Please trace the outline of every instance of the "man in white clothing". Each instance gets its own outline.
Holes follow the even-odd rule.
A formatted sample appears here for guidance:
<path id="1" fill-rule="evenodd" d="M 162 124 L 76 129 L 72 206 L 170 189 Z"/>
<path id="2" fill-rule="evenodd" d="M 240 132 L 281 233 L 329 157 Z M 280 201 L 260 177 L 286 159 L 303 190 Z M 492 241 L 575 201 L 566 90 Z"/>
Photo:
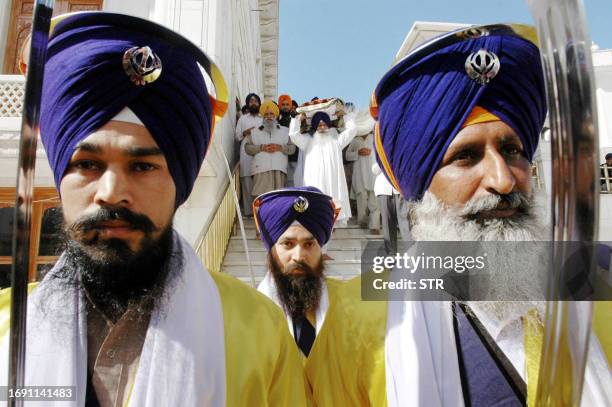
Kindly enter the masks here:
<path id="1" fill-rule="evenodd" d="M 362 227 L 368 227 L 372 234 L 378 234 L 380 226 L 380 213 L 374 191 L 374 185 L 375 177 L 371 170 L 372 166 L 375 162 L 373 147 L 373 136 L 372 131 L 374 123 L 372 122 L 370 126 L 362 130 L 358 136 L 353 139 L 346 151 L 346 159 L 353 162 L 351 197 L 355 198 L 357 203 L 358 221 Z"/>
<path id="2" fill-rule="evenodd" d="M 247 142 L 245 148 L 246 152 L 253 157 L 251 171 L 253 175 L 253 186 L 252 195 L 257 196 L 267 192 L 285 187 L 287 178 L 288 155 L 293 153 L 296 148 L 289 140 L 287 128 L 280 125 L 277 121 L 279 110 L 275 103 L 266 99 L 259 110 L 263 119 L 263 124 L 252 131 L 250 136 L 246 136 Z"/>
<path id="3" fill-rule="evenodd" d="M 303 185 L 308 186 L 313 186 L 318 188 L 324 193 L 332 197 L 341 210 L 338 220 L 338 226 L 346 226 L 348 219 L 352 216 L 350 206 L 348 190 L 342 160 L 342 149 L 350 143 L 356 134 L 356 127 L 352 118 L 345 119 L 346 130 L 339 134 L 336 129 L 331 127 L 331 120 L 328 114 L 323 112 L 318 112 L 313 115 L 310 126 L 317 131 L 311 136 L 300 132 L 300 123 L 306 120 L 304 113 L 298 118 L 293 119 L 290 126 L 289 135 L 293 143 L 299 147 L 304 153 L 304 168 Z"/>
<path id="4" fill-rule="evenodd" d="M 252 156 L 245 151 L 246 137 L 250 135 L 252 131 L 262 125 L 262 118 L 259 113 L 261 100 L 257 94 L 251 93 L 246 98 L 246 105 L 248 108 L 248 114 L 242 115 L 238 121 L 235 132 L 235 140 L 240 143 L 240 163 L 241 191 L 243 207 L 243 215 L 248 216 L 252 216 L 252 195 L 253 181 L 251 169 L 252 165 Z"/>

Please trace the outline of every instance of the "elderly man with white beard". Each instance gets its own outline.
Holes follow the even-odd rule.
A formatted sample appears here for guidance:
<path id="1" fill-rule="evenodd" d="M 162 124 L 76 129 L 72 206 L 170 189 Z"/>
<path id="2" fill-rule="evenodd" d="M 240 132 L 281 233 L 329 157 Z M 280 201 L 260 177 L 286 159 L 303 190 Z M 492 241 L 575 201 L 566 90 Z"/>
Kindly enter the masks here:
<path id="1" fill-rule="evenodd" d="M 305 113 L 291 120 L 289 135 L 293 143 L 304 152 L 303 186 L 315 186 L 326 194 L 332 197 L 341 210 L 337 220 L 338 226 L 345 226 L 352 215 L 350 206 L 349 195 L 342 159 L 342 149 L 352 141 L 356 134 L 356 127 L 352 116 L 346 119 L 346 129 L 340 133 L 332 125 L 331 119 L 327 113 L 320 111 L 312 115 L 311 126 L 316 132 L 312 135 L 300 133 L 301 122 L 306 120 Z"/>
<path id="2" fill-rule="evenodd" d="M 412 237 L 419 244 L 424 241 L 533 242 L 545 239 L 549 233 L 537 213 L 531 181 L 531 166 L 546 112 L 544 81 L 534 31 L 528 38 L 512 33 L 490 33 L 486 36 L 450 41 L 451 35 L 435 39 L 398 62 L 381 80 L 374 93 L 371 111 L 376 120 L 375 145 L 380 166 L 393 185 L 409 203 Z M 331 328 L 318 338 L 318 348 L 312 363 L 331 367 L 317 369 L 317 376 L 307 374 L 312 387 L 320 387 L 325 381 L 330 389 L 344 388 L 343 393 L 333 390 L 315 395 L 316 405 L 377 406 L 510 406 L 533 405 L 535 401 L 542 336 L 543 304 L 528 283 L 518 285 L 533 302 L 363 301 L 361 280 L 355 279 L 345 285 L 336 306 L 328 311 L 327 320 Z M 592 334 L 582 396 L 583 406 L 606 406 L 612 404 L 612 380 L 605 348 L 607 331 Z M 493 290 L 503 291 L 530 261 L 540 261 L 531 253 L 505 253 L 509 263 L 516 265 L 517 275 L 492 274 Z"/>
<path id="3" fill-rule="evenodd" d="M 293 154 L 297 148 L 289 140 L 287 128 L 278 124 L 279 109 L 273 101 L 267 100 L 261 105 L 260 113 L 263 118 L 263 124 L 253 131 L 251 135 L 247 137 L 245 151 L 253 157 L 251 172 L 253 176 L 253 186 L 252 195 L 257 196 L 267 192 L 285 187 L 287 182 L 288 160 L 288 155 Z"/>

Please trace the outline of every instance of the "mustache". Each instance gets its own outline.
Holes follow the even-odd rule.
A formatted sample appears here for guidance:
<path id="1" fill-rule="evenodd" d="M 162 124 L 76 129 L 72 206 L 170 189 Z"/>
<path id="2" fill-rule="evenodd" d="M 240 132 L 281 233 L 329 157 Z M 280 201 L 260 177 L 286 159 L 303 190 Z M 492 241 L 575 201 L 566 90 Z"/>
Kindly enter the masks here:
<path id="1" fill-rule="evenodd" d="M 136 213 L 124 207 L 101 207 L 99 210 L 92 214 L 85 215 L 79 218 L 68 227 L 69 231 L 82 233 L 98 229 L 100 229 L 103 222 L 118 220 L 127 223 L 130 228 L 135 230 L 139 230 L 147 234 L 157 231 L 158 229 L 148 216 L 142 214 Z"/>
<path id="2" fill-rule="evenodd" d="M 520 192 L 513 192 L 503 195 L 491 195 L 479 198 L 473 198 L 465 204 L 462 210 L 462 215 L 470 219 L 476 219 L 481 212 L 499 210 L 518 209 L 519 211 L 524 213 L 528 212 L 532 204 L 532 199 L 528 196 Z"/>
<path id="3" fill-rule="evenodd" d="M 302 262 L 297 261 L 292 263 L 291 263 L 284 267 L 284 272 L 286 273 L 290 273 L 297 269 L 300 269 L 306 273 L 306 275 L 310 275 L 314 274 L 314 269 L 306 264 Z"/>

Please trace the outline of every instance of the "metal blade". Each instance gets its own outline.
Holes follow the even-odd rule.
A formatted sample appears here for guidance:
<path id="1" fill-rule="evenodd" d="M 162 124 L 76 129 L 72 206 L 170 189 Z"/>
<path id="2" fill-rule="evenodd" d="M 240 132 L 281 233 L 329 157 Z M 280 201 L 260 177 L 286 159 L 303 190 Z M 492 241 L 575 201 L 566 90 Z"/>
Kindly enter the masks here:
<path id="1" fill-rule="evenodd" d="M 34 8 L 31 41 L 27 76 L 19 151 L 15 213 L 15 218 L 13 234 L 11 287 L 12 288 L 9 354 L 9 388 L 18 388 L 24 386 L 25 369 L 27 292 L 28 274 L 30 259 L 30 237 L 33 190 L 37 140 L 43 79 L 50 24 L 53 8 L 53 0 L 36 0 Z M 14 399 L 9 399 L 10 406 L 20 406 L 24 402 Z"/>
<path id="2" fill-rule="evenodd" d="M 583 6 L 581 0 L 527 0 L 537 27 L 546 82 L 551 132 L 552 167 L 553 267 L 550 273 L 549 291 L 552 299 L 548 304 L 536 402 L 537 406 L 580 406 L 591 322 L 592 302 L 559 301 L 568 297 L 567 286 L 567 272 L 582 274 L 587 280 L 594 275 L 596 266 L 594 246 L 598 231 L 598 173 L 597 165 L 598 139 L 594 79 L 589 38 Z M 575 260 L 579 250 L 582 262 L 567 270 L 570 258 Z M 570 251 L 564 241 L 576 242 Z"/>

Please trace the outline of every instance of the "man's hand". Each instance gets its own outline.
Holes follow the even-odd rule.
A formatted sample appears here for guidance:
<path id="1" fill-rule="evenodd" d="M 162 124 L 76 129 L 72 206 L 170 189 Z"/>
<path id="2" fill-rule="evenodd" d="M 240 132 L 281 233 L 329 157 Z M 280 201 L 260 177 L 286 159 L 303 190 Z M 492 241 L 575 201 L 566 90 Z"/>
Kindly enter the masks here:
<path id="1" fill-rule="evenodd" d="M 282 150 L 282 146 L 278 144 L 268 144 L 267 147 L 268 148 L 267 152 L 272 153 L 277 152 Z"/>
<path id="2" fill-rule="evenodd" d="M 250 128 L 242 132 L 243 138 L 251 135 L 251 130 L 255 128 L 253 127 Z"/>
<path id="3" fill-rule="evenodd" d="M 358 155 L 363 156 L 369 156 L 371 153 L 371 149 L 367 148 L 360 148 L 358 151 Z"/>

